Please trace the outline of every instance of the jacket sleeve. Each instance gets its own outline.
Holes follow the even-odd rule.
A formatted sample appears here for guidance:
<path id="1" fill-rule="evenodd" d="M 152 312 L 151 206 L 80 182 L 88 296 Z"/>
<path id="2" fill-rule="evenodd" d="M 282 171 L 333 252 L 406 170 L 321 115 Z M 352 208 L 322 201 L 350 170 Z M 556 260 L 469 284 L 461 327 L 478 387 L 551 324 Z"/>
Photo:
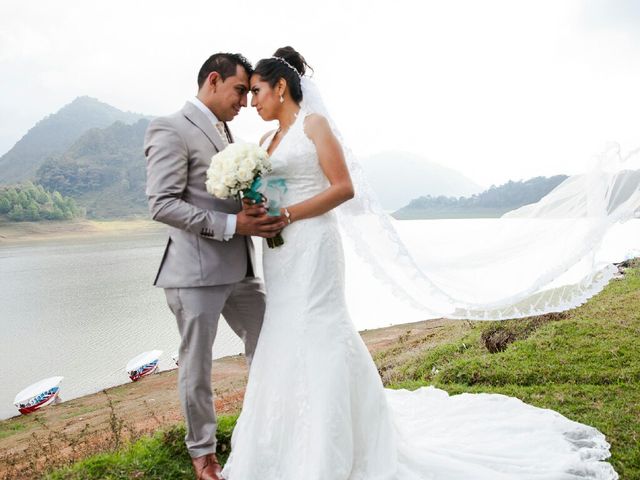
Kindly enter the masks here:
<path id="1" fill-rule="evenodd" d="M 145 136 L 144 150 L 147 176 L 146 191 L 151 217 L 155 220 L 180 229 L 209 238 L 223 241 L 227 220 L 227 214 L 198 207 L 183 200 L 183 196 L 188 180 L 188 149 L 184 140 L 167 118 L 156 118 L 150 123 Z"/>

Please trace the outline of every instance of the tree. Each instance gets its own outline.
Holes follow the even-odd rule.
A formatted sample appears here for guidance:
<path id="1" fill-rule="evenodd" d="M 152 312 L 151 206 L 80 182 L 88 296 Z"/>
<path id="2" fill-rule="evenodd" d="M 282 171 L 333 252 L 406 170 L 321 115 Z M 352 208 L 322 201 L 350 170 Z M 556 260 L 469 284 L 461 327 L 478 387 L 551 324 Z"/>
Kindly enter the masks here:
<path id="1" fill-rule="evenodd" d="M 66 217 L 65 216 L 64 212 L 58 206 L 54 206 L 53 210 L 52 211 L 48 217 L 52 220 L 62 220 Z"/>
<path id="2" fill-rule="evenodd" d="M 33 200 L 35 200 L 37 196 L 37 191 L 35 185 L 30 181 L 28 181 L 23 184 L 22 191 L 24 191 L 27 197 L 28 197 Z"/>
<path id="3" fill-rule="evenodd" d="M 53 202 L 55 206 L 60 207 L 64 207 L 65 203 L 65 202 L 60 192 L 56 191 L 53 194 Z"/>
<path id="4" fill-rule="evenodd" d="M 24 209 L 21 204 L 15 204 L 9 214 L 9 218 L 14 221 L 24 221 L 25 217 L 25 214 Z"/>
<path id="5" fill-rule="evenodd" d="M 14 204 L 18 201 L 18 195 L 16 189 L 12 187 L 9 187 L 5 192 L 5 194 L 12 206 Z"/>
<path id="6" fill-rule="evenodd" d="M 25 210 L 24 216 L 25 220 L 32 221 L 36 221 L 40 220 L 40 217 L 38 205 L 34 202 L 33 202 L 29 204 L 29 205 Z"/>
<path id="7" fill-rule="evenodd" d="M 5 214 L 9 212 L 11 210 L 12 206 L 7 196 L 3 195 L 0 199 L 0 214 Z"/>
<path id="8" fill-rule="evenodd" d="M 36 188 L 36 199 L 37 203 L 41 204 L 45 204 L 51 201 L 50 195 L 47 192 L 42 185 L 38 185 Z"/>
<path id="9" fill-rule="evenodd" d="M 29 205 L 31 203 L 31 199 L 30 198 L 25 191 L 26 190 L 21 190 L 18 194 L 18 203 L 21 205 L 23 209 L 26 209 Z"/>

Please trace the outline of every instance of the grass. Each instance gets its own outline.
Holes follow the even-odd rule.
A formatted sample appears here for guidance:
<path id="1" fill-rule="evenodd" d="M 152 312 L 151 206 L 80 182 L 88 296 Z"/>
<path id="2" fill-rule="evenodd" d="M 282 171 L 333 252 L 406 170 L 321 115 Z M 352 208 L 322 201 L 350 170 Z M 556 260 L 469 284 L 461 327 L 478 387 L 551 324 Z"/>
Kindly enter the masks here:
<path id="1" fill-rule="evenodd" d="M 24 431 L 27 427 L 26 423 L 22 422 L 14 422 L 10 424 L 6 423 L 0 425 L 0 439 L 6 438 L 18 432 Z"/>
<path id="2" fill-rule="evenodd" d="M 611 282 L 604 291 L 584 305 L 564 314 L 501 322 L 462 322 L 456 326 L 457 336 L 438 338 L 434 348 L 425 348 L 423 339 L 408 341 L 408 333 L 399 336 L 396 343 L 377 353 L 374 358 L 388 387 L 413 389 L 427 385 L 434 385 L 452 394 L 483 392 L 506 394 L 543 408 L 551 408 L 576 421 L 594 426 L 604 433 L 611 444 L 611 462 L 622 480 L 640 480 L 640 261 L 630 264 L 623 279 Z M 183 443 L 184 427 L 178 426 L 128 444 L 113 452 L 96 456 L 50 474 L 47 478 L 54 480 L 81 479 L 189 479 L 193 475 Z M 221 417 L 218 436 L 220 458 L 225 461 L 236 417 Z"/>
<path id="3" fill-rule="evenodd" d="M 184 446 L 185 429 L 183 425 L 178 425 L 166 430 L 160 431 L 151 436 L 142 438 L 124 448 L 115 451 L 94 456 L 74 465 L 54 472 L 45 477 L 49 480 L 85 480 L 89 479 L 128 480 L 134 478 L 140 478 L 152 480 L 170 480 L 193 479 L 193 473 L 189 456 Z M 218 442 L 217 455 L 222 464 L 227 459 L 230 449 L 231 434 L 238 416 L 219 416 L 218 421 Z"/>
<path id="4" fill-rule="evenodd" d="M 442 345 L 396 367 L 398 379 L 390 387 L 412 389 L 425 385 L 434 385 L 453 394 L 465 392 L 483 392 L 500 393 L 517 397 L 528 403 L 545 408 L 551 408 L 576 421 L 594 426 L 604 433 L 611 444 L 611 462 L 622 479 L 640 479 L 640 267 L 636 261 L 623 280 L 611 282 L 604 291 L 585 305 L 567 313 L 561 318 L 551 318 L 546 322 L 538 320 L 535 328 L 527 330 L 526 321 L 510 321 L 477 325 L 456 342 Z M 516 339 L 502 351 L 490 354 L 482 335 L 495 329 L 511 332 Z"/>
<path id="5" fill-rule="evenodd" d="M 61 414 L 60 417 L 64 419 L 69 419 L 88 414 L 93 412 L 97 410 L 99 406 L 85 406 L 83 407 L 70 409 L 66 412 Z"/>

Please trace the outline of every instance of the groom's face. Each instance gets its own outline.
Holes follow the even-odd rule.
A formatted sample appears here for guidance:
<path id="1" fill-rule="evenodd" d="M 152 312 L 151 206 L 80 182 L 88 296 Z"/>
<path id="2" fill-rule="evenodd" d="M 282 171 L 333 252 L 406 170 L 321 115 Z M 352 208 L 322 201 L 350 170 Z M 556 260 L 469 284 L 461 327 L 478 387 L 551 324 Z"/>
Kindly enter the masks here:
<path id="1" fill-rule="evenodd" d="M 236 68 L 236 74 L 228 77 L 223 81 L 221 77 L 217 79 L 215 89 L 214 96 L 215 106 L 214 110 L 217 118 L 222 121 L 230 121 L 239 113 L 241 108 L 247 106 L 247 97 L 249 85 L 249 79 L 247 73 L 244 68 L 238 65 Z"/>

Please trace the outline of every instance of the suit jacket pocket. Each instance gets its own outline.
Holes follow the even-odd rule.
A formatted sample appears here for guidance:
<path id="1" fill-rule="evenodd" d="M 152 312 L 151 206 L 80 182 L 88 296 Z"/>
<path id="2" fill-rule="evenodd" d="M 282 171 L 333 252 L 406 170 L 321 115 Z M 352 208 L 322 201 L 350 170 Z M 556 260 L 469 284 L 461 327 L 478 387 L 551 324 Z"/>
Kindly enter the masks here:
<path id="1" fill-rule="evenodd" d="M 172 241 L 171 237 L 169 237 L 164 251 L 163 256 L 161 261 L 155 278 L 153 284 L 156 285 L 162 269 L 168 254 L 170 246 L 172 242 Z"/>

